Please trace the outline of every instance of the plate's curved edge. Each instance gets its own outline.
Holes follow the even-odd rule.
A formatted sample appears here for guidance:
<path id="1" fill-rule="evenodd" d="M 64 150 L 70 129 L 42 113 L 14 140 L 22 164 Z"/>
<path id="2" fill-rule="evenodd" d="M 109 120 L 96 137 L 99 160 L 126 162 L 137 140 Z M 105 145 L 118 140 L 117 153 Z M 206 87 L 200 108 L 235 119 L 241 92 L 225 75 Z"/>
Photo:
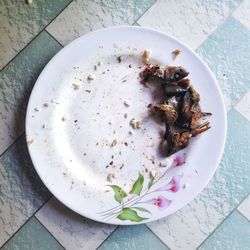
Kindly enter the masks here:
<path id="1" fill-rule="evenodd" d="M 29 100 L 26 111 L 25 126 L 26 142 L 28 145 L 28 118 L 30 115 L 31 110 L 31 106 L 30 101 L 36 90 L 36 84 L 42 76 L 45 71 L 62 52 L 64 48 L 69 48 L 79 41 L 97 33 L 103 32 L 108 30 L 121 29 L 145 30 L 157 33 L 170 39 L 177 43 L 181 44 L 184 48 L 188 50 L 205 68 L 210 75 L 216 85 L 220 97 L 220 101 L 223 108 L 223 120 L 224 126 L 223 137 L 221 141 L 221 150 L 217 157 L 216 161 L 217 163 L 213 170 L 208 177 L 206 183 L 205 181 L 200 190 L 195 192 L 193 198 L 188 201 L 179 207 L 177 207 L 176 211 L 163 216 L 159 216 L 159 218 L 152 218 L 145 221 L 133 223 L 134 222 L 118 221 L 114 223 L 111 221 L 108 222 L 89 215 L 85 215 L 82 211 L 78 211 L 77 209 L 72 209 L 70 205 L 64 200 L 53 192 L 50 187 L 46 186 L 51 193 L 55 196 L 55 198 L 75 212 L 81 215 L 94 221 L 97 221 L 105 224 L 116 225 L 134 225 L 143 224 L 157 220 L 161 219 L 169 215 L 174 213 L 188 204 L 197 197 L 197 195 L 201 193 L 208 184 L 212 178 L 214 174 L 217 169 L 223 154 L 226 141 L 227 129 L 227 116 L 224 99 L 222 93 L 221 89 L 213 73 L 210 69 L 196 52 L 187 45 L 182 42 L 176 38 L 170 35 L 152 28 L 150 27 L 133 26 L 125 25 L 121 25 L 119 26 L 113 26 L 96 30 L 86 34 L 74 40 L 64 47 L 53 56 L 43 69 L 36 81 L 33 87 L 32 91 L 30 95 Z M 30 156 L 31 160 L 35 169 L 43 183 L 45 182 L 41 176 L 40 172 L 35 166 L 33 157 L 32 153 L 27 146 Z"/>

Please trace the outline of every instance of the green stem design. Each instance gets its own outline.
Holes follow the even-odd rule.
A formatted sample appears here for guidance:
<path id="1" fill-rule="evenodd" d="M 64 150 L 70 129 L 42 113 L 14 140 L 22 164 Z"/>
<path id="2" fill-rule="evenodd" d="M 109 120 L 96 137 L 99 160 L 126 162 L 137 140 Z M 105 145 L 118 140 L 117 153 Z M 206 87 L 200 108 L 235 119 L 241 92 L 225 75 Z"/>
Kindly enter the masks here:
<path id="1" fill-rule="evenodd" d="M 149 192 L 152 187 L 157 183 L 168 173 L 174 169 L 174 165 L 171 165 L 158 179 L 154 181 L 152 185 L 148 188 L 144 194 L 139 197 L 135 197 L 117 206 L 99 213 L 104 219 L 111 219 L 111 218 L 116 216 L 121 212 L 124 207 L 130 208 L 135 205 L 140 204 L 145 202 L 141 202 L 142 199 L 148 195 L 152 193 L 157 192 L 157 190 L 152 190 L 154 191 Z"/>

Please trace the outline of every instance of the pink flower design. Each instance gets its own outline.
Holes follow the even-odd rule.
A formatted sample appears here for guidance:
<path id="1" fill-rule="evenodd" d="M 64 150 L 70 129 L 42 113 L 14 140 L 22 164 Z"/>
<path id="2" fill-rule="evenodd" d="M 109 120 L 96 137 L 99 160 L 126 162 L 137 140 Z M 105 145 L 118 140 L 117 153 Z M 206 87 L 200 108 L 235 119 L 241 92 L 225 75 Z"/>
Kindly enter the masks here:
<path id="1" fill-rule="evenodd" d="M 156 206 L 160 209 L 164 209 L 166 208 L 171 204 L 172 200 L 169 200 L 163 196 L 159 196 L 158 198 L 154 198 L 150 200 L 146 201 L 147 203 L 152 204 Z"/>
<path id="2" fill-rule="evenodd" d="M 171 180 L 164 186 L 156 190 L 157 191 L 169 191 L 174 192 L 174 193 L 179 191 L 180 187 L 180 181 L 183 176 L 184 175 L 175 175 L 177 176 L 173 176 Z"/>
<path id="3" fill-rule="evenodd" d="M 183 165 L 184 163 L 185 165 L 185 159 L 184 154 L 178 154 L 180 155 L 176 155 L 173 161 L 173 166 L 175 167 L 179 167 Z"/>

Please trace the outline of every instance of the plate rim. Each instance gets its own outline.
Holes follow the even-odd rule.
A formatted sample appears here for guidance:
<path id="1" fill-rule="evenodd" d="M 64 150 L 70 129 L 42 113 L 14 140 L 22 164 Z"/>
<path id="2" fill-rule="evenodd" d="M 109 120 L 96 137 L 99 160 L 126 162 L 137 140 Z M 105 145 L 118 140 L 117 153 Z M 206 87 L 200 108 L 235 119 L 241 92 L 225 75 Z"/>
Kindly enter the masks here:
<path id="1" fill-rule="evenodd" d="M 155 221 L 161 219 L 165 218 L 170 215 L 175 213 L 184 207 L 191 202 L 201 193 L 211 180 L 215 173 L 218 168 L 220 162 L 225 148 L 227 132 L 227 113 L 225 103 L 221 89 L 219 84 L 213 73 L 206 63 L 203 60 L 192 48 L 173 36 L 166 33 L 150 27 L 146 26 L 119 25 L 117 26 L 112 26 L 96 30 L 83 35 L 75 39 L 58 51 L 49 61 L 42 70 L 37 78 L 30 94 L 28 103 L 26 111 L 25 122 L 25 134 L 26 142 L 29 154 L 33 165 L 40 179 L 53 196 L 69 209 L 86 218 L 99 222 L 106 224 L 113 225 L 134 225 L 143 224 Z M 99 33 L 105 31 L 111 31 L 118 29 L 124 29 L 143 30 L 155 33 L 164 36 L 173 41 L 180 44 L 192 54 L 204 67 L 214 82 L 217 89 L 218 93 L 222 106 L 222 115 L 221 119 L 224 123 L 224 129 L 222 132 L 222 137 L 220 151 L 217 156 L 215 160 L 216 163 L 213 169 L 208 176 L 199 189 L 193 192 L 193 197 L 183 204 L 173 212 L 162 216 L 158 218 L 151 218 L 146 221 L 138 222 L 119 221 L 114 223 L 99 219 L 99 218 L 88 214 L 88 215 L 77 209 L 73 208 L 67 203 L 67 199 L 63 200 L 60 196 L 60 199 L 54 192 L 51 187 L 46 184 L 45 180 L 41 177 L 39 169 L 35 164 L 34 155 L 30 149 L 28 145 L 28 135 L 27 131 L 29 130 L 28 118 L 31 114 L 32 107 L 31 106 L 31 101 L 36 92 L 37 83 L 44 73 L 56 59 L 59 55 L 59 54 L 63 53 L 64 49 L 68 49 L 80 40 L 88 37 L 94 34 Z"/>

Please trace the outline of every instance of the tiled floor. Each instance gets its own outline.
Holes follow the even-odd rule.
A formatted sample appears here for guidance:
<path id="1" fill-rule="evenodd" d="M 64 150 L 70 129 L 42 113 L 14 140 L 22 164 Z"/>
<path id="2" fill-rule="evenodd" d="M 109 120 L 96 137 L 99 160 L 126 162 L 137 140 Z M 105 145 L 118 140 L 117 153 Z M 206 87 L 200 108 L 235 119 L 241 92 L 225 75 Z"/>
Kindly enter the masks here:
<path id="1" fill-rule="evenodd" d="M 20 249 L 168 249 L 176 250 L 211 249 L 250 250 L 250 166 L 249 162 L 250 140 L 250 0 L 224 0 L 218 1 L 186 0 L 182 1 L 148 0 L 111 1 L 97 0 L 60 0 L 56 1 L 44 0 L 34 0 L 30 6 L 23 0 L 1 0 L 0 5 L 0 247 L 5 250 Z M 133 227 L 118 227 L 105 225 L 80 217 L 60 204 L 47 190 L 40 181 L 31 163 L 24 140 L 24 118 L 29 95 L 38 75 L 51 57 L 65 45 L 77 37 L 90 31 L 104 27 L 119 24 L 141 25 L 156 28 L 178 38 L 189 45 L 204 59 L 216 76 L 222 89 L 228 112 L 228 136 L 224 154 L 217 172 L 209 184 L 197 198 L 178 212 L 160 221 Z"/>

